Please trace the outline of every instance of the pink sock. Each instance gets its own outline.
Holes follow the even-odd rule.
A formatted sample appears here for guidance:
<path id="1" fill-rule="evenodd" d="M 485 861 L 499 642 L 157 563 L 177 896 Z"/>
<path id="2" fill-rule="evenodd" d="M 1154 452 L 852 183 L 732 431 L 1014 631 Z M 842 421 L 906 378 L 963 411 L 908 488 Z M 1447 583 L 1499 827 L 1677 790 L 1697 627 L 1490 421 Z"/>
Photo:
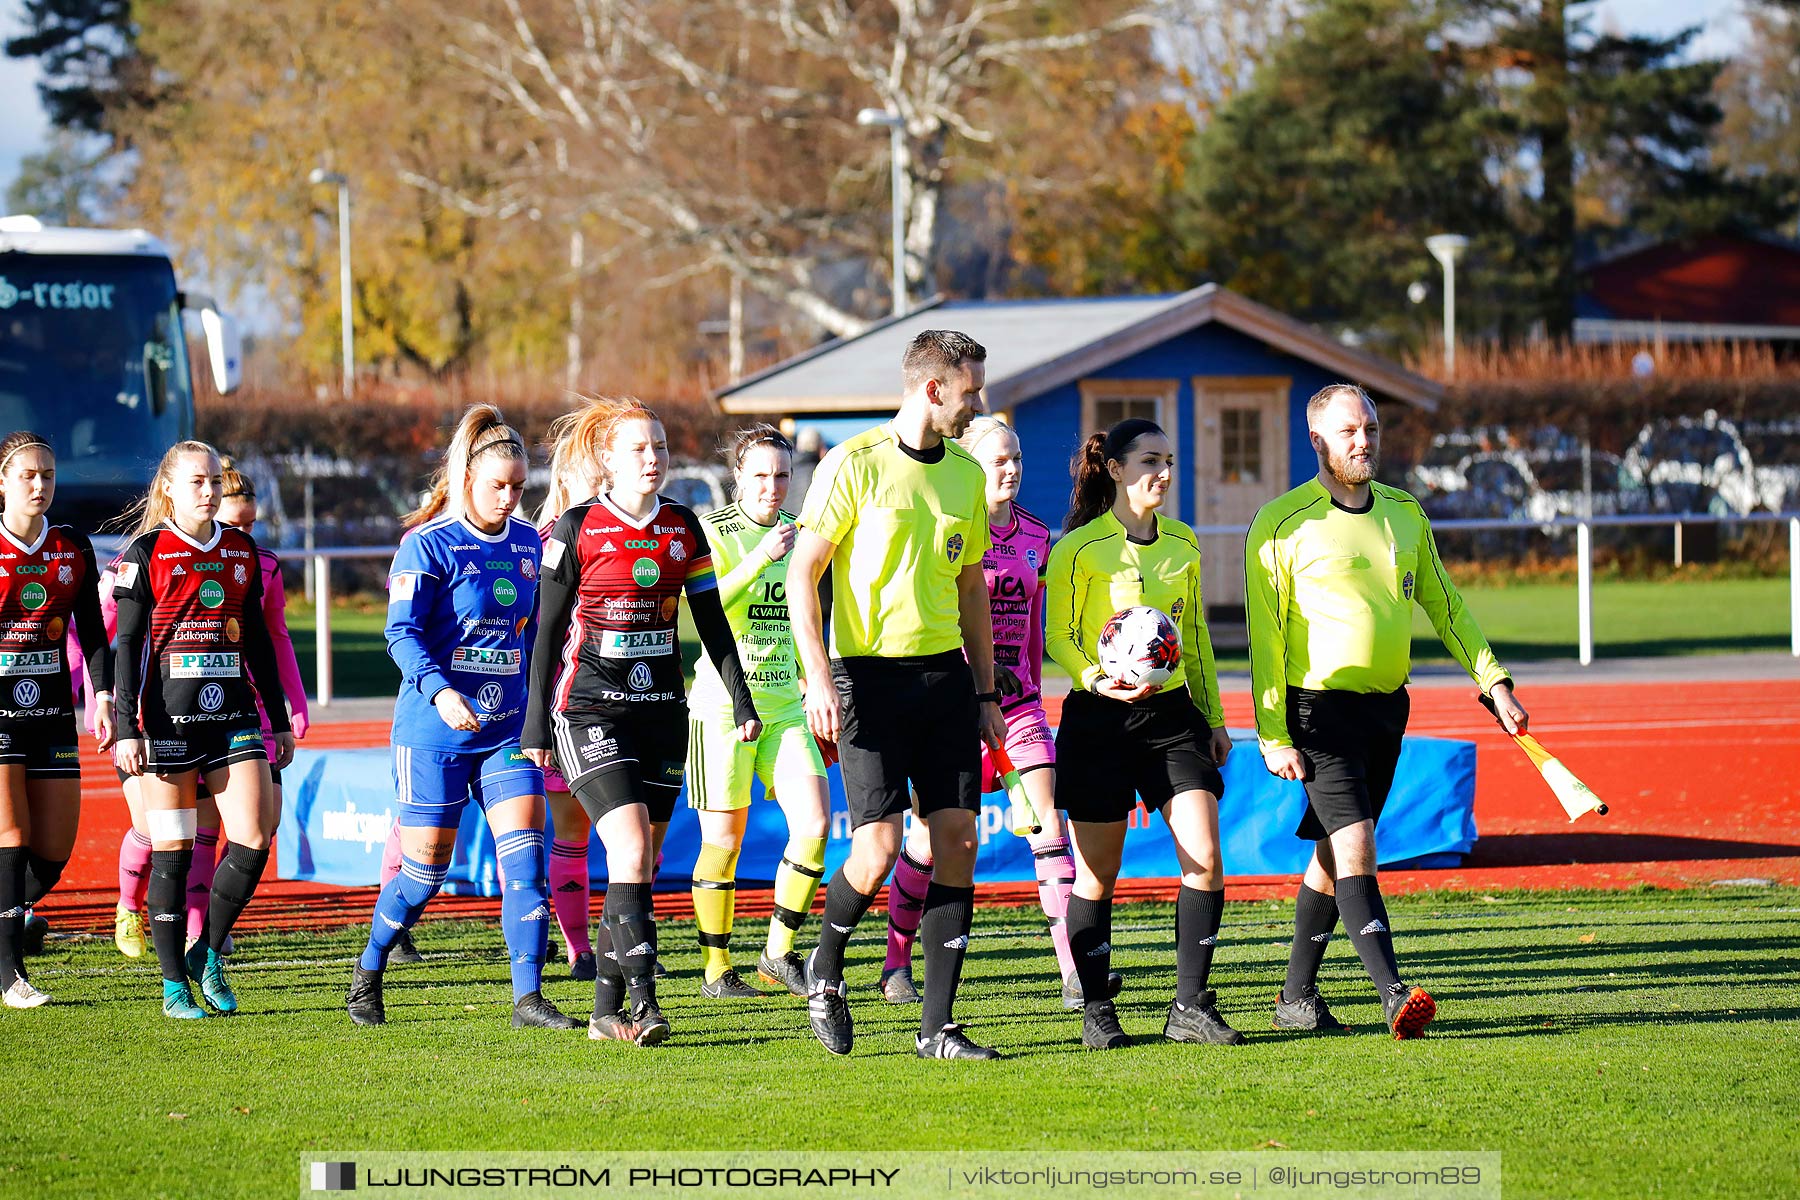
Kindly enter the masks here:
<path id="1" fill-rule="evenodd" d="M 1075 873 L 1074 864 L 1067 839 L 1040 833 L 1029 840 L 1033 851 L 1041 906 L 1047 919 L 1061 976 L 1066 980 L 1075 971 L 1065 919 Z"/>
<path id="2" fill-rule="evenodd" d="M 552 840 L 549 855 L 549 884 L 558 925 L 567 944 L 568 956 L 571 961 L 581 954 L 591 954 L 593 950 L 590 938 L 590 896 L 588 839 L 584 837 L 579 841 Z"/>
<path id="3" fill-rule="evenodd" d="M 119 855 L 119 904 L 131 911 L 143 912 L 145 907 L 152 842 L 134 828 L 129 828 L 121 840 Z"/>
<path id="4" fill-rule="evenodd" d="M 200 828 L 196 831 L 186 890 L 187 938 L 192 939 L 200 937 L 204 930 L 213 881 L 218 862 L 219 844 L 219 829 Z"/>
<path id="5" fill-rule="evenodd" d="M 888 947 L 884 970 L 893 970 L 910 965 L 926 893 L 931 877 L 931 866 L 917 862 L 903 848 L 895 868 L 889 891 Z"/>
<path id="6" fill-rule="evenodd" d="M 384 888 L 401 871 L 402 855 L 399 824 L 397 820 L 391 824 L 389 834 L 385 843 L 380 876 L 380 886 Z"/>

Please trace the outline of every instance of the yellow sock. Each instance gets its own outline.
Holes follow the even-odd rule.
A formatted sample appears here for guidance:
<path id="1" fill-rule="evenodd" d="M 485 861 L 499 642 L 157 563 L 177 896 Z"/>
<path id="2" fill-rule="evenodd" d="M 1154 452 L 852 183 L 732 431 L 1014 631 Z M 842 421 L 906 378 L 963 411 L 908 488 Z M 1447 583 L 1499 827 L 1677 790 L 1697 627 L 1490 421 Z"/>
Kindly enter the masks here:
<path id="1" fill-rule="evenodd" d="M 822 880 L 826 839 L 791 837 L 785 848 L 774 881 L 774 913 L 770 924 L 766 952 L 770 958 L 779 958 L 792 949 L 797 931 L 804 922 Z"/>
<path id="2" fill-rule="evenodd" d="M 738 851 L 703 842 L 694 868 L 692 894 L 705 966 L 705 980 L 710 983 L 730 968 L 729 941 L 735 910 L 735 875 Z"/>

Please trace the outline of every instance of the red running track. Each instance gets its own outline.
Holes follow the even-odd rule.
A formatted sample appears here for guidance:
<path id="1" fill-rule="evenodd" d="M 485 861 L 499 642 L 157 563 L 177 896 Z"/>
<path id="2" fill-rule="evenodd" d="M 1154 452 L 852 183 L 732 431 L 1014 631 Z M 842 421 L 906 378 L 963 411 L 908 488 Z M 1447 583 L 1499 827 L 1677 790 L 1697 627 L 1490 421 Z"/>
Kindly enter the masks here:
<path id="1" fill-rule="evenodd" d="M 1572 826 L 1531 765 L 1474 701 L 1472 687 L 1414 688 L 1410 732 L 1474 740 L 1478 749 L 1476 817 L 1481 837 L 1465 866 L 1446 870 L 1383 872 L 1383 891 L 1623 888 L 1641 884 L 1681 888 L 1740 878 L 1800 884 L 1800 681 L 1561 685 L 1521 689 L 1539 739 L 1609 803 L 1609 817 L 1586 816 Z M 116 893 L 116 851 L 127 822 L 109 763 L 85 748 L 81 838 L 62 887 L 40 907 L 60 931 L 108 930 Z M 245 921 L 262 928 L 321 928 L 367 921 L 373 890 L 275 881 L 274 870 Z M 380 746 L 388 740 L 386 722 L 315 724 L 306 743 L 310 749 Z M 1292 895 L 1293 877 L 1242 877 L 1229 881 L 1229 899 L 1255 899 Z M 496 899 L 441 897 L 433 903 L 433 916 L 495 916 Z M 1035 904 L 1035 884 L 985 884 L 980 899 L 994 905 Z M 1122 881 L 1120 899 L 1171 899 L 1174 880 Z M 1228 720 L 1235 729 L 1252 724 L 1248 692 L 1225 695 Z M 771 900 L 767 890 L 739 893 L 739 916 L 767 916 Z M 685 894 L 659 896 L 659 912 L 670 917 L 691 916 Z"/>

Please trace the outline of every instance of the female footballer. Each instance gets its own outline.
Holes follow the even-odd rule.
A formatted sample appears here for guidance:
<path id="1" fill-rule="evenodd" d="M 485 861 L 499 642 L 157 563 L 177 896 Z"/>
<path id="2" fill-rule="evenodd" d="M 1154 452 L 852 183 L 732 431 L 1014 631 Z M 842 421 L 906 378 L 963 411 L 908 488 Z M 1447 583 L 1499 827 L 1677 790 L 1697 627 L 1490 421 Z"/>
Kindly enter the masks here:
<path id="1" fill-rule="evenodd" d="M 462 416 L 424 504 L 411 515 L 390 571 L 386 634 L 389 651 L 403 674 L 391 734 L 403 865 L 376 900 L 369 940 L 354 970 L 345 1008 L 359 1026 L 386 1023 L 382 975 L 399 934 L 414 925 L 447 876 L 462 813 L 473 797 L 491 828 L 502 879 L 501 924 L 511 966 L 513 1028 L 577 1029 L 580 1023 L 559 1011 L 540 991 L 549 916 L 544 848 L 543 773 L 519 749 L 542 544 L 533 526 L 513 515 L 525 488 L 528 456 L 522 439 L 491 405 L 474 405 Z"/>
<path id="2" fill-rule="evenodd" d="M 1206 985 L 1222 910 L 1224 878 L 1218 828 L 1218 802 L 1224 786 L 1218 768 L 1230 750 L 1201 598 L 1200 549 L 1188 526 L 1160 514 L 1175 469 L 1173 447 L 1163 431 L 1151 421 L 1132 418 L 1086 440 L 1072 465 L 1074 481 L 1065 535 L 1051 552 L 1047 574 L 1047 650 L 1076 682 L 1063 707 L 1055 748 L 1062 775 L 1056 799 L 1072 825 L 1077 878 L 1068 905 L 1068 938 L 1085 997 L 1082 1042 L 1092 1049 L 1112 1049 L 1131 1044 L 1106 993 L 1112 901 L 1130 814 L 1138 797 L 1170 826 L 1182 874 L 1176 921 L 1177 990 L 1163 1033 L 1171 1040 L 1236 1044 L 1244 1039 L 1223 1020 Z M 1097 661 L 1100 633 L 1112 614 L 1131 606 L 1152 606 L 1170 617 L 1180 634 L 1180 662 L 1166 683 L 1128 686 L 1110 678 Z"/>
<path id="3" fill-rule="evenodd" d="M 224 971 L 223 949 L 232 927 L 253 896 L 267 864 L 279 813 L 269 769 L 287 765 L 294 748 L 275 651 L 263 616 L 262 575 L 253 538 L 215 520 L 223 493 L 221 459 L 207 443 L 185 440 L 166 452 L 154 475 L 133 537 L 113 571 L 118 633 L 114 660 L 115 766 L 137 780 L 152 848 L 147 900 L 153 942 L 163 974 L 163 1012 L 173 1018 L 205 1017 L 188 986 L 191 977 L 215 1012 L 231 1014 L 239 1005 Z M 230 847 L 212 882 L 202 936 L 184 951 L 184 895 L 197 829 L 197 789 L 202 781 L 215 800 Z M 259 692 L 274 734 L 275 761 L 264 742 L 257 706 Z"/>
<path id="4" fill-rule="evenodd" d="M 55 454 L 47 441 L 34 433 L 18 430 L 0 441 L 0 620 L 4 621 L 5 643 L 0 655 L 0 999 L 8 1008 L 34 1009 L 50 999 L 27 979 L 23 956 L 24 911 L 54 887 L 73 850 L 80 809 L 80 776 L 70 670 L 64 651 L 73 617 L 90 677 L 104 705 L 110 706 L 112 666 L 100 616 L 95 555 L 87 537 L 67 526 L 52 526 L 46 516 L 55 496 Z M 111 748 L 113 727 L 109 711 L 96 730 L 101 751 Z"/>
<path id="5" fill-rule="evenodd" d="M 718 593 L 708 542 L 695 513 L 658 495 L 669 462 L 665 431 L 656 414 L 635 400 L 591 404 L 572 429 L 570 454 L 599 462 L 607 484 L 605 492 L 564 512 L 545 546 L 541 601 L 523 746 L 539 767 L 555 762 L 598 832 L 608 855 L 603 919 L 609 927 L 615 957 L 597 960 L 596 1005 L 588 1037 L 654 1045 L 668 1038 L 669 1025 L 656 1002 L 654 968 L 657 944 L 651 893 L 655 859 L 683 779 L 688 737 L 677 623 L 680 595 L 685 592 L 702 645 L 730 692 L 738 738 L 753 742 L 761 730 Z M 620 1011 L 627 992 L 631 1010 Z"/>
<path id="6" fill-rule="evenodd" d="M 735 434 L 729 447 L 736 502 L 701 519 L 718 578 L 718 591 L 763 728 L 755 742 L 740 741 L 732 698 L 717 670 L 705 658 L 698 664 L 692 697 L 686 778 L 688 803 L 698 811 L 702 843 L 694 870 L 692 892 L 705 964 L 704 997 L 718 999 L 761 997 L 764 993 L 744 982 L 733 968 L 728 947 L 734 914 L 736 867 L 748 820 L 754 779 L 762 780 L 766 796 L 781 806 L 789 836 L 775 874 L 775 908 L 759 964 L 759 978 L 804 997 L 804 964 L 792 945 L 822 879 L 829 807 L 824 758 L 805 721 L 799 669 L 787 612 L 787 558 L 797 535 L 794 516 L 782 509 L 792 477 L 793 446 L 774 426 L 758 425 Z"/>

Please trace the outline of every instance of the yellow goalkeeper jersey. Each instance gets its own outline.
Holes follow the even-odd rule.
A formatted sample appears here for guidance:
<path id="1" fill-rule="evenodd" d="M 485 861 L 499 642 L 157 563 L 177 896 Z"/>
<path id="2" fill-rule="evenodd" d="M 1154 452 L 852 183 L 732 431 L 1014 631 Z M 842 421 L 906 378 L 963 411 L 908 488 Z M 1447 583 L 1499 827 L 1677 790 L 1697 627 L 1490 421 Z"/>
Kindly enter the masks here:
<path id="1" fill-rule="evenodd" d="M 1486 694 L 1507 676 L 1441 563 L 1426 515 L 1411 494 L 1374 482 L 1369 508 L 1355 512 L 1339 506 L 1316 477 L 1261 507 L 1251 527 L 1246 548 L 1246 609 L 1258 734 L 1263 750 L 1290 746 L 1284 694 L 1287 687 L 1367 693 L 1395 691 L 1409 679 L 1413 603 L 1422 607 L 1447 648 Z"/>
<path id="2" fill-rule="evenodd" d="M 1185 684 L 1204 719 L 1213 728 L 1224 727 L 1224 718 L 1209 633 L 1205 621 L 1201 590 L 1201 554 L 1194 532 L 1182 522 L 1157 516 L 1155 538 L 1147 543 L 1133 541 L 1117 518 L 1108 512 L 1064 535 L 1052 548 L 1046 573 L 1046 651 L 1086 690 L 1105 674 L 1097 662 L 1098 637 L 1107 620 L 1123 609 L 1140 605 L 1156 608 L 1173 618 L 1181 637 L 1181 663 L 1163 687 L 1166 691 Z"/>

